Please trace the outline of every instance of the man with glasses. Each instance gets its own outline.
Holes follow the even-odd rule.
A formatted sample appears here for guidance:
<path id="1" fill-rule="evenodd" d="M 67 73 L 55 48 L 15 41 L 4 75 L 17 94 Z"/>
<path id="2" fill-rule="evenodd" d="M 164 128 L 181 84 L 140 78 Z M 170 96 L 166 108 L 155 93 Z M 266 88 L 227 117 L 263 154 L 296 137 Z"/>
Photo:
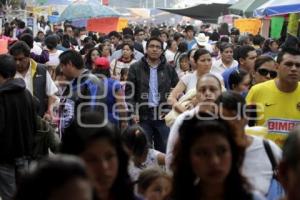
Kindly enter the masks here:
<path id="1" fill-rule="evenodd" d="M 277 78 L 273 80 L 270 80 L 252 87 L 247 96 L 247 104 L 256 106 L 257 119 L 256 120 L 256 125 L 267 127 L 268 131 L 267 137 L 275 141 L 277 144 L 282 145 L 290 130 L 300 123 L 300 85 L 299 81 L 300 77 L 300 51 L 293 49 L 285 49 L 279 53 L 277 59 Z"/>
<path id="2" fill-rule="evenodd" d="M 51 109 L 52 105 L 56 102 L 57 98 L 56 98 L 55 94 L 58 90 L 50 75 L 46 69 L 46 66 L 35 62 L 34 60 L 30 58 L 30 48 L 24 41 L 19 41 L 10 47 L 9 53 L 13 56 L 16 62 L 17 66 L 17 70 L 15 78 L 21 78 L 26 82 L 26 87 L 31 93 L 34 96 L 39 100 L 39 106 L 38 113 L 41 117 L 45 117 L 51 115 Z"/>
<path id="3" fill-rule="evenodd" d="M 145 130 L 150 144 L 154 143 L 154 148 L 162 152 L 165 152 L 167 139 L 169 134 L 169 129 L 166 125 L 164 119 L 164 115 L 171 109 L 167 103 L 167 98 L 172 88 L 176 86 L 178 79 L 177 73 L 173 67 L 167 63 L 165 57 L 162 55 L 163 51 L 163 43 L 158 37 L 153 37 L 148 40 L 146 45 L 147 53 L 142 59 L 130 66 L 125 92 L 126 92 L 126 99 L 128 103 L 128 108 L 132 115 L 134 123 L 140 122 L 140 124 Z"/>

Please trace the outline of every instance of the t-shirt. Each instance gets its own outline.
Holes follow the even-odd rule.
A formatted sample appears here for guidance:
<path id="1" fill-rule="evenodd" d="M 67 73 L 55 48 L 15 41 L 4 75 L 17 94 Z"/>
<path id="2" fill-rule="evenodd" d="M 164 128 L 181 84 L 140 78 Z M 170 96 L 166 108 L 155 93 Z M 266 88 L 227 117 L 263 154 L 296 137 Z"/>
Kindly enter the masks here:
<path id="1" fill-rule="evenodd" d="M 242 170 L 243 175 L 246 177 L 255 190 L 260 191 L 263 195 L 267 194 L 273 174 L 272 165 L 264 147 L 262 138 L 257 136 L 248 136 L 253 139 L 252 144 L 246 149 L 245 154 Z M 281 159 L 282 151 L 273 141 L 268 140 L 274 156 L 274 157 L 278 163 Z"/>
<path id="2" fill-rule="evenodd" d="M 198 76 L 197 75 L 197 71 L 192 72 L 194 73 L 189 73 L 185 75 L 181 78 L 181 80 L 184 84 L 186 87 L 185 93 L 186 93 L 190 90 L 195 88 L 197 83 Z"/>
<path id="3" fill-rule="evenodd" d="M 49 52 L 49 60 L 46 64 L 50 66 L 52 66 L 56 68 L 59 64 L 60 63 L 59 58 L 60 54 L 64 52 L 60 50 L 55 50 L 57 51 L 53 53 Z"/>
<path id="4" fill-rule="evenodd" d="M 294 92 L 286 93 L 279 90 L 276 85 L 275 80 L 271 80 L 256 85 L 251 88 L 246 98 L 247 104 L 255 104 L 257 108 L 257 116 L 256 125 L 263 126 L 267 127 L 268 133 L 266 137 L 276 142 L 280 146 L 282 146 L 287 135 L 297 124 L 300 124 L 300 82 L 297 88 Z"/>
<path id="5" fill-rule="evenodd" d="M 147 157 L 144 163 L 142 163 L 140 167 L 135 166 L 132 160 L 129 164 L 129 174 L 133 182 L 137 180 L 140 173 L 145 169 L 151 167 L 159 166 L 158 161 L 158 156 L 160 152 L 154 149 L 149 149 L 147 156 Z"/>
<path id="6" fill-rule="evenodd" d="M 231 66 L 227 67 L 224 65 L 221 59 L 217 59 L 219 60 L 214 61 L 212 65 L 211 71 L 209 72 L 216 74 L 222 75 L 223 72 L 227 69 L 231 68 L 236 67 L 238 66 L 238 62 L 235 60 L 233 60 L 232 64 L 231 62 Z"/>
<path id="7" fill-rule="evenodd" d="M 105 79 L 104 78 L 104 83 L 107 89 L 106 103 L 107 105 L 108 118 L 111 123 L 118 125 L 118 117 L 117 108 L 115 107 L 114 106 L 116 102 L 116 93 L 122 89 L 122 87 L 119 81 L 109 78 Z"/>
<path id="8" fill-rule="evenodd" d="M 226 89 L 230 89 L 229 86 L 229 78 L 231 74 L 233 71 L 238 69 L 238 67 L 231 67 L 233 68 L 226 69 L 222 74 L 222 76 L 224 81 L 225 87 Z"/>

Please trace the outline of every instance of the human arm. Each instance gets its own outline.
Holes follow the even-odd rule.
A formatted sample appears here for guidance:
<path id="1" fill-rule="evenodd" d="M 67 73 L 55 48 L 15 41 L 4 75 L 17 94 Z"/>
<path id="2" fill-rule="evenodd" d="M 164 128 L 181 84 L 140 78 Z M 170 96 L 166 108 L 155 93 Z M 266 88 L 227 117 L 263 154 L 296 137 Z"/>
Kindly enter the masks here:
<path id="1" fill-rule="evenodd" d="M 184 81 L 180 80 L 175 87 L 171 92 L 167 100 L 168 104 L 172 106 L 177 112 L 181 113 L 185 111 L 186 109 L 178 103 L 178 100 L 180 97 L 184 92 L 186 88 L 186 85 L 182 82 Z"/>
<path id="2" fill-rule="evenodd" d="M 49 61 L 49 55 L 48 50 L 42 50 L 41 54 L 39 55 L 36 54 L 32 52 L 30 53 L 30 57 L 34 60 L 39 63 L 44 64 Z"/>

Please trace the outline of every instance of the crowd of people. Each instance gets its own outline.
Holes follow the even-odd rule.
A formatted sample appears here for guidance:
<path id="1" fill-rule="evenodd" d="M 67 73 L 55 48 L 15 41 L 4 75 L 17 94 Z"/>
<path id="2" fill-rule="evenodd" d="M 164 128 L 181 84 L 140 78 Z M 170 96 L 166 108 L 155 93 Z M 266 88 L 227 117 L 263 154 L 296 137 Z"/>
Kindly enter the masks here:
<path id="1" fill-rule="evenodd" d="M 63 28 L 53 27 L 41 20 L 37 36 L 18 19 L 6 25 L 2 36 L 9 38 L 8 54 L 0 54 L 0 199 L 7 200 L 37 199 L 110 200 L 174 200 L 192 199 L 215 200 L 280 200 L 300 200 L 299 186 L 300 180 L 299 162 L 300 157 L 300 112 L 300 40 L 290 35 L 277 40 L 256 35 L 241 33 L 235 28 L 229 29 L 224 23 L 219 30 L 209 31 L 208 26 L 179 25 L 175 27 L 159 26 L 132 26 L 124 28 L 122 32 L 113 31 L 107 34 L 88 33 L 84 28 L 76 28 L 66 21 Z"/>

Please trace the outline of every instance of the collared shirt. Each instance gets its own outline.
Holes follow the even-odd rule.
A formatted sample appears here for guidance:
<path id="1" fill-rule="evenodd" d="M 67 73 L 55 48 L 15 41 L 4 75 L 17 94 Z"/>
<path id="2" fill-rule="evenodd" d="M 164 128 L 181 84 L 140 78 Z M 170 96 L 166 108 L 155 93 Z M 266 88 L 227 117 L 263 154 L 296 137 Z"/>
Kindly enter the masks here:
<path id="1" fill-rule="evenodd" d="M 221 76 L 223 72 L 227 69 L 231 68 L 236 67 L 238 66 L 238 62 L 235 60 L 233 60 L 233 61 L 229 67 L 226 67 L 223 63 L 221 59 L 217 59 L 219 60 L 216 60 L 213 64 L 210 72 L 216 74 L 220 74 Z"/>
<path id="2" fill-rule="evenodd" d="M 157 107 L 159 104 L 159 100 L 158 85 L 158 81 L 157 70 L 158 66 L 154 66 L 156 67 L 150 67 L 150 71 L 149 86 L 149 100 L 148 98 L 149 106 L 152 107 Z"/>
<path id="3" fill-rule="evenodd" d="M 24 80 L 26 85 L 26 89 L 28 89 L 32 95 L 33 93 L 33 80 L 32 76 L 33 77 L 31 73 L 32 73 L 32 64 L 30 61 L 30 65 L 24 77 L 21 73 L 20 74 L 17 70 L 15 77 L 16 78 L 20 78 Z"/>
<path id="4" fill-rule="evenodd" d="M 30 65 L 24 77 L 20 72 L 16 72 L 15 78 L 20 78 L 24 80 L 26 85 L 26 88 L 31 92 L 29 93 L 33 94 L 33 78 L 34 74 L 36 71 L 36 69 L 33 69 L 33 62 L 35 62 L 31 59 Z M 56 86 L 49 73 L 47 71 L 46 73 L 46 88 L 45 88 L 47 96 L 51 96 L 55 94 L 58 90 Z M 40 75 L 38 73 L 37 77 L 42 75 Z"/>

